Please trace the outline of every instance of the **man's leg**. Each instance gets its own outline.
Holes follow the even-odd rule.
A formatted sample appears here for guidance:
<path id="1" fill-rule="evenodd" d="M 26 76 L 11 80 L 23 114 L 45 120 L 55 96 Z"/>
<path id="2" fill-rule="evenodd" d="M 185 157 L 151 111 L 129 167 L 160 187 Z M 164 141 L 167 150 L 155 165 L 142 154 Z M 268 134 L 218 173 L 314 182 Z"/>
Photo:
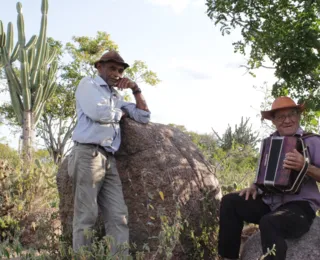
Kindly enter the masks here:
<path id="1" fill-rule="evenodd" d="M 252 223 L 258 224 L 262 216 L 270 212 L 269 206 L 265 204 L 259 195 L 255 200 L 250 196 L 249 200 L 245 200 L 245 196 L 241 196 L 237 193 L 231 193 L 223 196 L 220 206 L 220 221 L 219 238 L 218 251 L 221 256 L 225 258 L 233 259 L 237 259 L 239 257 L 239 253 L 241 240 L 241 233 L 244 225 L 244 221 Z"/>
<path id="2" fill-rule="evenodd" d="M 96 151 L 98 150 L 92 146 L 78 145 L 73 148 L 73 150 L 69 156 L 68 167 L 68 174 L 73 180 L 74 204 L 73 233 L 73 247 L 74 251 L 78 251 L 81 246 L 89 246 L 91 243 L 92 228 L 96 221 L 98 214 L 98 209 L 97 198 L 99 190 L 102 184 L 105 173 L 106 158 Z"/>
<path id="3" fill-rule="evenodd" d="M 269 256 L 264 259 L 269 260 L 285 260 L 286 257 L 287 245 L 285 241 L 286 238 L 298 238 L 307 232 L 308 232 L 314 218 L 315 214 L 313 210 L 310 206 L 308 202 L 304 201 L 298 201 L 294 202 L 290 202 L 283 205 L 273 212 L 270 213 L 261 218 L 259 227 L 261 232 L 261 238 L 262 246 L 264 254 L 267 252 L 267 248 L 271 249 L 275 243 L 276 255 L 274 256 Z"/>
<path id="4" fill-rule="evenodd" d="M 122 188 L 122 184 L 117 170 L 116 163 L 115 159 L 113 155 L 108 155 L 108 165 L 107 170 L 102 187 L 98 196 L 98 203 L 102 211 L 104 217 L 106 234 L 113 237 L 115 241 L 115 245 L 112 248 L 112 253 L 115 254 L 118 250 L 119 246 L 129 242 L 129 229 L 127 224 L 128 222 L 128 212 L 127 207 L 124 200 Z M 128 255 L 128 249 L 123 251 L 123 255 Z"/>

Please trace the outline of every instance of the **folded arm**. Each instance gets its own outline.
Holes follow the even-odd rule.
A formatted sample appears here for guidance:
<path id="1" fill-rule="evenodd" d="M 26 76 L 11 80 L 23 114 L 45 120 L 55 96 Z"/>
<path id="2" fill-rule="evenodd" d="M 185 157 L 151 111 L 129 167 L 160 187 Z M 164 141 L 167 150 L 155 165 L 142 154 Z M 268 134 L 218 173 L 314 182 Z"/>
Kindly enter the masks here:
<path id="1" fill-rule="evenodd" d="M 127 78 L 122 78 L 119 82 L 116 87 L 121 90 L 122 89 L 131 89 L 135 99 L 136 103 L 137 104 L 122 101 L 122 103 L 120 106 L 123 111 L 131 118 L 138 122 L 143 123 L 148 123 L 150 120 L 150 112 L 144 97 L 141 92 L 141 90 L 136 83 L 131 80 Z"/>
<path id="2" fill-rule="evenodd" d="M 140 88 L 137 85 L 132 89 L 133 93 L 136 103 L 136 107 L 139 109 L 149 112 L 149 110 L 145 99 L 141 92 Z"/>
<path id="3" fill-rule="evenodd" d="M 122 105 L 121 108 L 125 113 L 127 115 L 131 118 L 140 123 L 144 123 L 145 124 L 149 122 L 150 120 L 150 116 L 151 114 L 149 110 L 148 111 L 138 108 L 138 105 L 136 104 L 122 101 Z"/>

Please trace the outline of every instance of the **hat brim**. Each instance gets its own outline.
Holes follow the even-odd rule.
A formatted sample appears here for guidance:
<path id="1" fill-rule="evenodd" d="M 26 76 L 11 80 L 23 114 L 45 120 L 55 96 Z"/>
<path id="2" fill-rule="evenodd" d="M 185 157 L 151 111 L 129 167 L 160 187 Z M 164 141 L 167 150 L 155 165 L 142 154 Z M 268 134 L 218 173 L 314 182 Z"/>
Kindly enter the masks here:
<path id="1" fill-rule="evenodd" d="M 124 62 L 120 62 L 114 59 L 108 59 L 106 60 L 99 60 L 94 63 L 94 67 L 97 68 L 97 64 L 99 63 L 114 62 L 123 66 L 124 66 L 124 69 L 128 68 L 129 66 L 130 68 L 129 64 L 128 64 Z"/>
<path id="2" fill-rule="evenodd" d="M 300 110 L 300 112 L 304 111 L 305 107 L 305 105 L 303 104 L 297 104 L 299 105 L 291 106 L 282 107 L 280 108 L 267 111 L 261 111 L 261 118 L 262 120 L 266 119 L 269 120 L 273 120 L 273 116 L 275 112 L 280 110 L 292 108 L 296 108 Z"/>

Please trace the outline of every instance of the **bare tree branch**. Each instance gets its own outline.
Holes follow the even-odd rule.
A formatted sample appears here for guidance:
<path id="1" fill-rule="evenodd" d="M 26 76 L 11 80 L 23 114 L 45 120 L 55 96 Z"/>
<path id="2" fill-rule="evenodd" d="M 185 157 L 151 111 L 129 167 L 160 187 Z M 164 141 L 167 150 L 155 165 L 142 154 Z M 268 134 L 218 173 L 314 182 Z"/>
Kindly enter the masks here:
<path id="1" fill-rule="evenodd" d="M 219 140 L 220 141 L 224 141 L 222 139 L 216 131 L 212 128 L 211 127 L 212 130 Z"/>
<path id="2" fill-rule="evenodd" d="M 256 68 L 252 68 L 247 65 L 241 65 L 238 67 L 242 68 L 246 68 L 247 71 L 255 69 L 258 69 Z M 260 67 L 268 69 L 277 69 L 274 67 L 264 65 L 260 65 Z"/>

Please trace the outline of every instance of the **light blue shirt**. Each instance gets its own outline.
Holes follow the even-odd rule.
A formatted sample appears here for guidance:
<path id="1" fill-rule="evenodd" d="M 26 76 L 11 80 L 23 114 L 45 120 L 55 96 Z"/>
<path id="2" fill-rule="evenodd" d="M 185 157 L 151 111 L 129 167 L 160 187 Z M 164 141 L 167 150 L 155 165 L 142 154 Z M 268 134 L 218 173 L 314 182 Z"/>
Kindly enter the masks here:
<path id="1" fill-rule="evenodd" d="M 119 148 L 121 141 L 120 129 L 119 122 L 122 116 L 122 110 L 131 118 L 140 123 L 148 123 L 150 120 L 150 112 L 138 109 L 134 103 L 125 102 L 122 97 L 113 87 L 109 88 L 108 84 L 100 77 L 98 76 L 94 78 L 86 77 L 81 80 L 75 93 L 76 101 L 76 108 L 78 121 L 74 131 L 72 139 L 80 143 L 88 143 L 102 145 L 108 152 L 116 152 Z"/>

